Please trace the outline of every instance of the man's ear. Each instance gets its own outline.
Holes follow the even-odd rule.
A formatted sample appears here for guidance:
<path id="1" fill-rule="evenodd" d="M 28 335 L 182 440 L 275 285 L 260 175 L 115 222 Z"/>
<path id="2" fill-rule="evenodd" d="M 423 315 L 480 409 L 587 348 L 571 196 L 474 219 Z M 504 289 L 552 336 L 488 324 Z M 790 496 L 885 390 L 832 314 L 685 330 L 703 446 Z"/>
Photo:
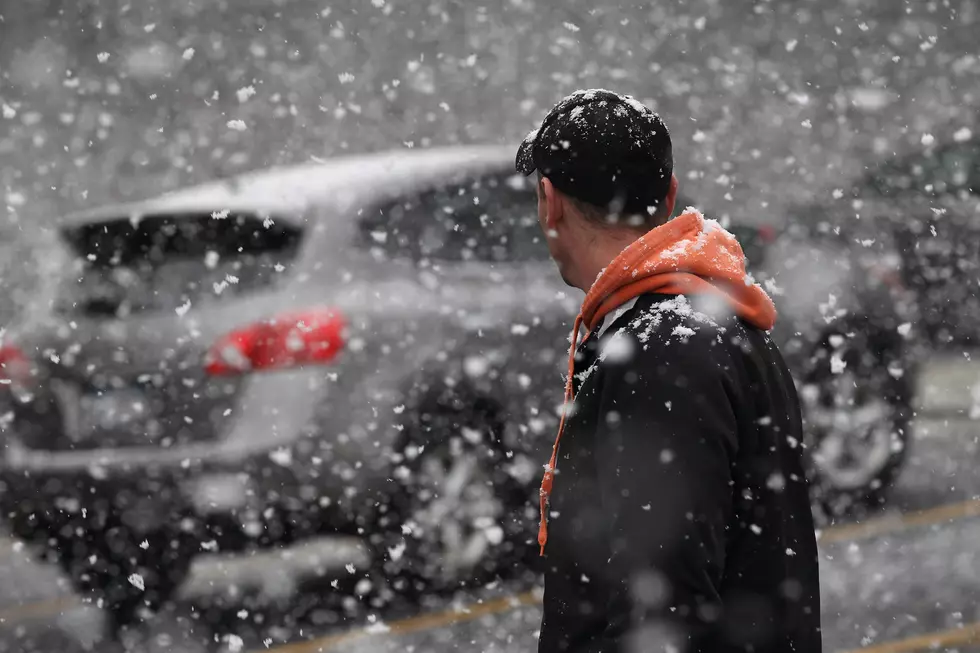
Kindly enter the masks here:
<path id="1" fill-rule="evenodd" d="M 677 198 L 679 183 L 677 177 L 672 174 L 669 188 L 662 207 L 663 219 L 667 220 L 673 215 Z"/>
<path id="2" fill-rule="evenodd" d="M 540 184 L 540 191 L 543 196 L 543 201 L 546 211 L 544 216 L 546 233 L 552 237 L 557 235 L 558 225 L 564 219 L 563 210 L 563 203 L 559 193 L 548 178 L 542 177 Z"/>

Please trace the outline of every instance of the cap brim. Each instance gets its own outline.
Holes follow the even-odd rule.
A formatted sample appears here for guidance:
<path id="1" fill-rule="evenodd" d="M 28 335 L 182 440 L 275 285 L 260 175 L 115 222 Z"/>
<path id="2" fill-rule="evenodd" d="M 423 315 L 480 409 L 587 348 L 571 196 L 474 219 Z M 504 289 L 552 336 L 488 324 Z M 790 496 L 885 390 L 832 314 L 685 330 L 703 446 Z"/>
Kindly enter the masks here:
<path id="1" fill-rule="evenodd" d="M 515 165 L 518 172 L 526 176 L 528 176 L 535 172 L 536 168 L 533 158 L 533 149 L 537 133 L 537 129 L 526 136 L 519 148 L 517 153 Z"/>

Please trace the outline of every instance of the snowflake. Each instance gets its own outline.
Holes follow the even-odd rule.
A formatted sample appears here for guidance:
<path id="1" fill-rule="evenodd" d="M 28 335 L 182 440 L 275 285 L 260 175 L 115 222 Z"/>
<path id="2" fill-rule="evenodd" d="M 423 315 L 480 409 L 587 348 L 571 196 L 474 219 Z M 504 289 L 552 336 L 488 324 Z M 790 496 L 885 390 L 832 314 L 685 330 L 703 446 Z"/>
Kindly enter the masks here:
<path id="1" fill-rule="evenodd" d="M 223 635 L 221 639 L 226 643 L 227 649 L 230 653 L 238 653 L 244 649 L 244 642 L 242 638 L 234 634 L 226 634 L 228 635 Z"/>
<path id="2" fill-rule="evenodd" d="M 406 543 L 402 542 L 388 549 L 389 556 L 392 561 L 397 561 L 401 559 L 403 555 L 406 548 Z"/>
<path id="3" fill-rule="evenodd" d="M 369 618 L 370 624 L 363 630 L 367 633 L 372 634 L 381 634 L 389 632 L 391 630 L 389 626 L 383 622 L 378 620 L 373 614 L 374 619 Z"/>
<path id="4" fill-rule="evenodd" d="M 696 333 L 693 329 L 682 325 L 677 325 L 672 332 L 672 335 L 678 336 L 680 338 L 685 341 Z"/>
<path id="5" fill-rule="evenodd" d="M 846 362 L 842 358 L 839 353 L 834 353 L 830 359 L 830 370 L 832 374 L 842 374 L 846 366 Z"/>
<path id="6" fill-rule="evenodd" d="M 973 134 L 971 129 L 967 127 L 962 127 L 953 134 L 953 138 L 955 142 L 960 143 L 967 142 L 972 138 Z"/>
<path id="7" fill-rule="evenodd" d="M 255 95 L 256 93 L 254 86 L 250 85 L 241 88 L 236 91 L 236 94 L 239 102 L 242 103 L 246 102 L 249 98 Z"/>
<path id="8" fill-rule="evenodd" d="M 281 448 L 270 452 L 269 456 L 270 460 L 281 466 L 286 467 L 290 465 L 292 461 L 292 453 L 290 449 L 286 448 Z"/>

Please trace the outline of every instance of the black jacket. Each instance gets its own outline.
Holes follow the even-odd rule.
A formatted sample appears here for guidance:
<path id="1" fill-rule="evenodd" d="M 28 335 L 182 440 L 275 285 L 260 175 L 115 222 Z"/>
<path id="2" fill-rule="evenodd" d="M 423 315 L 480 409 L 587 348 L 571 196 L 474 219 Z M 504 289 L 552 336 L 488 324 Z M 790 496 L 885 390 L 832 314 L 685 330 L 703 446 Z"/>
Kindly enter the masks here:
<path id="1" fill-rule="evenodd" d="M 544 616 L 539 643 L 540 652 L 688 651 L 692 652 L 815 653 L 821 651 L 817 550 L 801 451 L 802 432 L 800 408 L 792 379 L 768 334 L 737 319 L 721 326 L 693 309 L 683 297 L 643 295 L 620 315 L 612 314 L 580 345 L 576 355 L 575 400 L 561 441 L 549 511 L 549 536 L 545 552 Z M 678 649 L 664 648 L 671 636 L 685 643 Z"/>

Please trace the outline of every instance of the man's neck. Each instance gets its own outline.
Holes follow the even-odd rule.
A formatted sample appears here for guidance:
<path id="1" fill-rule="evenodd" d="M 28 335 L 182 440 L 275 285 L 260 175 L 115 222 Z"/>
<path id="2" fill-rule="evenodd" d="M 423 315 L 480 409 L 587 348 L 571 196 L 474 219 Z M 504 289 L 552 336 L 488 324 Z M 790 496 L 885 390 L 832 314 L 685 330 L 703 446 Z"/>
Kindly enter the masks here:
<path id="1" fill-rule="evenodd" d="M 634 231 L 611 232 L 596 237 L 588 245 L 580 258 L 581 263 L 579 267 L 580 273 L 576 281 L 575 285 L 587 293 L 603 270 L 627 247 L 638 239 L 643 234 Z"/>

